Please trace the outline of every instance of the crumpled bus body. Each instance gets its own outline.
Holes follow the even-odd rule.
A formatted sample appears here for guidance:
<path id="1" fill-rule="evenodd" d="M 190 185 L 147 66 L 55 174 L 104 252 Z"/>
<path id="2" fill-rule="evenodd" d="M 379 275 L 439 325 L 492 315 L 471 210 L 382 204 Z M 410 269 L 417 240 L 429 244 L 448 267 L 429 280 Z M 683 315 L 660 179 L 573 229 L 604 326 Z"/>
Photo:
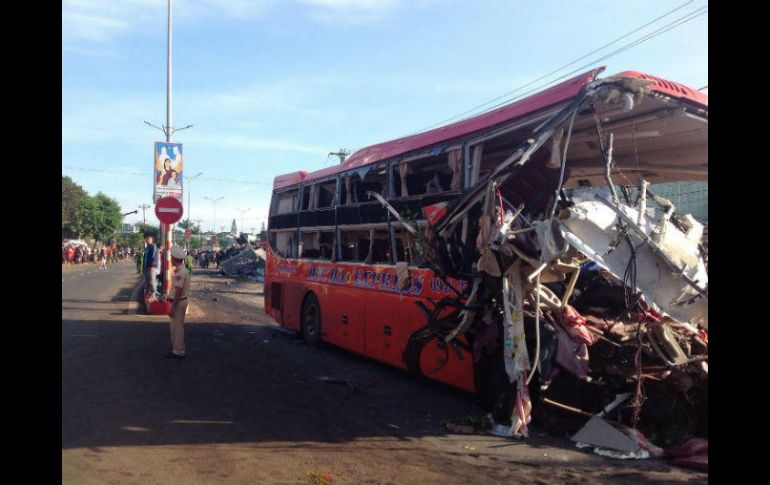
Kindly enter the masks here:
<path id="1" fill-rule="evenodd" d="M 312 293 L 320 308 L 320 328 L 325 341 L 486 396 L 496 419 L 506 425 L 510 436 L 526 436 L 532 413 L 561 406 L 597 412 L 619 395 L 631 396 L 615 408 L 617 421 L 652 426 L 674 419 L 702 432 L 708 372 L 708 262 L 703 222 L 677 211 L 673 203 L 655 192 L 659 183 L 708 180 L 708 101 L 705 93 L 633 70 L 601 79 L 597 68 L 529 97 L 451 125 L 361 149 L 342 164 L 314 172 L 296 172 L 275 178 L 270 217 L 265 289 L 267 311 L 282 325 L 302 332 L 308 295 Z M 653 393 L 682 401 L 675 418 L 655 408 Z"/>

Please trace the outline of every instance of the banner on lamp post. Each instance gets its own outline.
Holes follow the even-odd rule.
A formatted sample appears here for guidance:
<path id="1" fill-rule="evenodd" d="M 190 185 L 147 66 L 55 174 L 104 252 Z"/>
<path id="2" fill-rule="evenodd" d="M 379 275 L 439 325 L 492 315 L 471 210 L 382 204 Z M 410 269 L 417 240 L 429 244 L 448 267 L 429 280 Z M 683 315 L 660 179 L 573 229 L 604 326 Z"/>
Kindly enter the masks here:
<path id="1" fill-rule="evenodd" d="M 159 198 L 168 197 L 172 197 L 182 201 L 183 193 L 183 147 L 181 143 L 155 142 L 154 149 L 153 184 L 153 202 L 157 202 Z"/>

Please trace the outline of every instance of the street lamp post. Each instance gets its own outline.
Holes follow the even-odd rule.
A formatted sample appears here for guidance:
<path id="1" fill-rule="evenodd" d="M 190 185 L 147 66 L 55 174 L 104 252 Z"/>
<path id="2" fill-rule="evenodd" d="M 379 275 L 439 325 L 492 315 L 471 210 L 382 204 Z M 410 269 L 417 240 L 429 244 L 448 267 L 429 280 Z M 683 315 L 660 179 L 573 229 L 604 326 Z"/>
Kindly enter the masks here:
<path id="1" fill-rule="evenodd" d="M 213 208 L 213 223 L 214 231 L 216 234 L 216 203 L 224 198 L 224 196 L 219 197 L 215 199 L 209 198 L 208 196 L 204 196 L 204 200 L 205 199 L 211 202 L 212 202 Z"/>
<path id="2" fill-rule="evenodd" d="M 191 196 L 190 191 L 191 193 L 190 181 L 202 175 L 202 172 L 199 173 L 191 177 L 183 176 L 184 186 L 185 184 L 185 190 L 187 191 L 188 195 L 187 214 L 187 218 L 188 222 L 192 222 L 191 215 Z M 188 245 L 188 251 L 189 249 L 189 243 Z M 189 223 L 188 226 L 189 228 Z"/>
<path id="3" fill-rule="evenodd" d="M 243 217 L 245 213 L 251 210 L 252 209 L 248 208 L 244 210 L 238 209 L 235 210 L 241 213 L 241 231 L 245 232 L 244 221 L 244 217 Z"/>

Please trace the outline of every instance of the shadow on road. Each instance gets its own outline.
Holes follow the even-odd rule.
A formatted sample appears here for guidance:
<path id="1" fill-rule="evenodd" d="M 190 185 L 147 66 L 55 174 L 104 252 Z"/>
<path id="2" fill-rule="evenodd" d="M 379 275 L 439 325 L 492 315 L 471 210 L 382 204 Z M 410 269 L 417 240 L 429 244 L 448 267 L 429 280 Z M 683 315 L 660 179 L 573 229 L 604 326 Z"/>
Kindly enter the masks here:
<path id="1" fill-rule="evenodd" d="M 271 441 L 344 441 L 359 437 L 402 437 L 440 434 L 440 419 L 480 411 L 472 396 L 441 385 L 417 379 L 398 370 L 329 346 L 319 349 L 306 347 L 299 339 L 270 327 L 212 323 L 187 324 L 186 336 L 188 356 L 183 362 L 163 358 L 170 344 L 166 321 L 139 322 L 62 321 L 63 372 L 62 377 L 62 448 L 163 444 L 223 443 Z M 332 377 L 350 382 L 354 388 L 325 382 L 320 377 Z M 77 339 L 75 335 L 99 335 L 91 339 Z"/>

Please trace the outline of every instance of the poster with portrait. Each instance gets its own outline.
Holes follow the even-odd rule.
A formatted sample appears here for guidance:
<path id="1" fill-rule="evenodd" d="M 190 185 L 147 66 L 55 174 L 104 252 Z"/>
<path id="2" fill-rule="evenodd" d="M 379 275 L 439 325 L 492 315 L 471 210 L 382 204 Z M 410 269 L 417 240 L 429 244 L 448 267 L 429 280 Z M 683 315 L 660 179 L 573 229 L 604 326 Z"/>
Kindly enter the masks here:
<path id="1" fill-rule="evenodd" d="M 183 151 L 181 143 L 155 142 L 154 155 L 153 185 L 154 189 L 153 201 L 155 202 L 162 197 L 174 197 L 182 201 L 183 189 Z"/>

